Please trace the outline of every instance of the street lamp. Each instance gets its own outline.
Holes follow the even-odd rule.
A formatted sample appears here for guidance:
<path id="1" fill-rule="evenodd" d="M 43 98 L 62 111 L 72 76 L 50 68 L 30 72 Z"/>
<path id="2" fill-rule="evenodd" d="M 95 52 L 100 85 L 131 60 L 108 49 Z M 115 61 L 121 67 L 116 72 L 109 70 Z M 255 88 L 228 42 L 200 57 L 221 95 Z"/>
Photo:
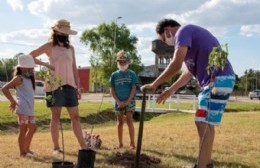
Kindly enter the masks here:
<path id="1" fill-rule="evenodd" d="M 123 17 L 120 16 L 116 18 L 115 21 L 115 26 L 114 35 L 113 48 L 113 52 L 112 57 L 115 55 L 116 43 L 116 38 L 117 24 L 117 20 L 121 19 Z M 112 67 L 112 61 L 109 63 L 111 63 L 110 66 L 111 64 L 111 69 Z M 112 60 L 112 58 L 110 59 Z"/>

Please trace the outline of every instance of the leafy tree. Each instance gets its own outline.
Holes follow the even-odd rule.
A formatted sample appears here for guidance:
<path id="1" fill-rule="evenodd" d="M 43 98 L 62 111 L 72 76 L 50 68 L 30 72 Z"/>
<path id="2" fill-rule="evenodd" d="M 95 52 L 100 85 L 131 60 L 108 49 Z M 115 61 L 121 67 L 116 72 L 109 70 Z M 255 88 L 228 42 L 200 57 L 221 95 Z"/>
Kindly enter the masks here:
<path id="1" fill-rule="evenodd" d="M 245 91 L 247 95 L 247 92 L 253 90 L 257 88 L 259 89 L 260 88 L 259 84 L 260 86 L 260 71 L 251 69 L 249 69 L 244 72 L 244 75 L 239 78 L 238 86 L 238 90 Z"/>
<path id="2" fill-rule="evenodd" d="M 131 63 L 130 62 L 129 68 L 136 72 L 137 74 L 143 69 L 143 65 L 141 65 L 141 57 L 137 55 L 137 50 L 135 46 L 138 40 L 136 37 L 131 35 L 129 30 L 124 24 L 118 25 L 114 22 L 109 24 L 103 23 L 94 28 L 85 30 L 82 34 L 81 38 L 81 42 L 86 45 L 89 46 L 92 51 L 93 52 L 91 56 L 90 61 L 94 76 L 93 81 L 100 83 L 100 84 L 108 86 L 108 83 L 111 73 L 117 69 L 116 62 L 115 63 L 116 57 L 116 53 L 123 49 L 130 59 Z"/>

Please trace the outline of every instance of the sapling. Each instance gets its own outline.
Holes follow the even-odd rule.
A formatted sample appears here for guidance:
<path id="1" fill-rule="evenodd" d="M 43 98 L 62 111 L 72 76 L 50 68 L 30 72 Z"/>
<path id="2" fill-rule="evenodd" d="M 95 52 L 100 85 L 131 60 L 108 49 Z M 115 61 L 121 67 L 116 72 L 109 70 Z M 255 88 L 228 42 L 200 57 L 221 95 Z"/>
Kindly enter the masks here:
<path id="1" fill-rule="evenodd" d="M 52 91 L 52 95 L 54 91 L 52 90 L 58 85 L 60 90 L 61 88 L 62 90 L 62 81 L 60 77 L 58 76 L 53 75 L 51 71 L 52 70 L 42 70 L 38 72 L 37 71 L 37 76 L 46 80 L 45 81 L 46 86 L 44 87 L 50 88 Z M 51 95 L 49 95 L 45 97 L 45 100 L 49 102 L 53 105 L 55 102 L 55 98 Z"/>

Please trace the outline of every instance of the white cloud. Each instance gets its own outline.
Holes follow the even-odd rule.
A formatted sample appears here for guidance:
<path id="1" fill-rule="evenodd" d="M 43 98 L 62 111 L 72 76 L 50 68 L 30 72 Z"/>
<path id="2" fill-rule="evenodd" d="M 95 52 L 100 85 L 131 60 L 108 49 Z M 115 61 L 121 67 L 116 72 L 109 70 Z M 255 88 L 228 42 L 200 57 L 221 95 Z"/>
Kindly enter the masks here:
<path id="1" fill-rule="evenodd" d="M 233 25 L 254 24 L 258 24 L 260 18 L 256 18 L 260 15 L 259 7 L 260 9 L 260 1 L 254 0 L 234 0 L 230 1 L 222 0 L 209 0 L 199 6 L 199 7 L 192 10 L 181 12 L 183 13 L 174 13 L 166 15 L 168 17 L 174 18 L 182 23 L 192 23 L 200 25 L 206 27 L 215 27 L 215 28 L 219 27 L 223 30 L 221 34 L 223 35 L 223 32 L 228 33 L 229 26 Z"/>
<path id="2" fill-rule="evenodd" d="M 7 0 L 7 2 L 11 7 L 14 11 L 19 10 L 21 10 L 21 12 L 24 8 L 23 4 L 21 0 Z"/>
<path id="3" fill-rule="evenodd" d="M 158 21 L 162 18 L 169 17 L 177 20 L 182 24 L 191 23 L 199 25 L 206 28 L 216 36 L 222 38 L 230 43 L 228 37 L 237 38 L 237 35 L 248 36 L 259 37 L 260 31 L 259 25 L 260 5 L 260 0 L 191 0 L 187 1 L 167 0 L 143 0 L 138 2 L 126 0 L 109 0 L 109 3 L 102 0 L 36 0 L 30 1 L 23 1 L 24 5 L 26 3 L 28 10 L 24 10 L 23 15 L 17 16 L 17 12 L 10 13 L 10 15 L 16 15 L 19 20 L 13 25 L 9 25 L 13 28 L 7 32 L 7 29 L 1 31 L 0 38 L 0 42 L 5 43 L 21 43 L 25 45 L 14 52 L 20 50 L 30 50 L 36 48 L 29 45 L 39 46 L 47 41 L 49 31 L 55 20 L 63 18 L 69 20 L 73 29 L 78 30 L 78 35 L 72 37 L 72 44 L 76 47 L 77 63 L 83 66 L 89 64 L 88 58 L 91 53 L 87 47 L 80 44 L 79 39 L 81 34 L 85 29 L 95 27 L 104 22 L 109 23 L 115 20 L 119 15 L 123 18 L 118 20 L 118 24 L 125 24 L 130 31 L 132 35 L 136 36 L 139 40 L 137 46 L 138 54 L 142 56 L 142 61 L 145 65 L 154 64 L 154 54 L 151 50 L 151 43 L 157 36 L 155 32 L 155 27 Z M 8 4 L 15 10 L 23 10 L 22 0 L 7 0 Z M 19 25 L 19 29 L 23 29 L 28 28 L 24 30 L 15 31 L 15 24 Z M 5 48 L 11 47 L 16 48 L 11 45 L 5 45 Z M 25 20 L 27 25 L 22 25 Z"/>
<path id="4" fill-rule="evenodd" d="M 252 25 L 245 25 L 241 26 L 240 33 L 245 36 L 250 37 L 254 35 L 256 35 L 260 36 L 260 24 L 256 24 Z"/>

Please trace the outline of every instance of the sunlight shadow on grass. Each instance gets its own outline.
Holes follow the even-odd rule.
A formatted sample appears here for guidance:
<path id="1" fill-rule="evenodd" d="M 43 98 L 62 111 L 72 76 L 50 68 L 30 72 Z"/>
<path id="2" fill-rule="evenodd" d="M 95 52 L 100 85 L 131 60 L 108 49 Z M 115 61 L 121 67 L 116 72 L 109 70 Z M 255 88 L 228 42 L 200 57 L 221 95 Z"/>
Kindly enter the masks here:
<path id="1" fill-rule="evenodd" d="M 221 167 L 234 168 L 250 168 L 250 167 L 239 163 L 231 162 L 227 162 L 215 161 L 213 160 L 214 165 L 217 167 Z M 190 156 L 184 155 L 180 155 L 176 154 L 173 156 L 182 160 L 188 161 L 189 162 L 194 163 L 196 162 L 196 158 Z"/>

